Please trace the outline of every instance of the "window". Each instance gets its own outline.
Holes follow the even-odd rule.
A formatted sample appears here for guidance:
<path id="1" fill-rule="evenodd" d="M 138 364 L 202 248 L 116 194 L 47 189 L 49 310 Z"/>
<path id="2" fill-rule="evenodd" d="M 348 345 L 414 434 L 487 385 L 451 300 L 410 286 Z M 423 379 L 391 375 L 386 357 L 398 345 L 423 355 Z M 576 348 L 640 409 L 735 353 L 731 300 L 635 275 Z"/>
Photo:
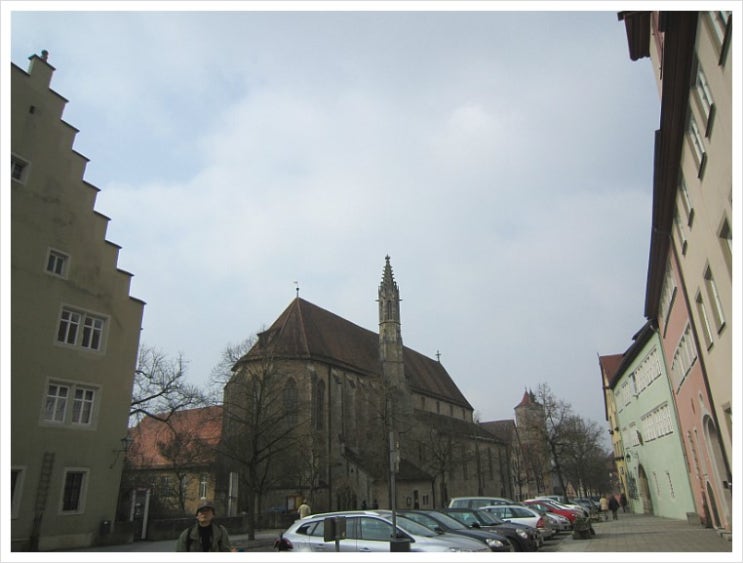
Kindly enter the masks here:
<path id="1" fill-rule="evenodd" d="M 730 41 L 730 29 L 731 11 L 708 11 L 706 20 L 711 29 L 712 33 L 717 44 L 717 48 L 719 53 L 719 59 L 718 64 L 724 64 Z"/>
<path id="2" fill-rule="evenodd" d="M 201 474 L 200 478 L 199 489 L 199 497 L 203 499 L 203 498 L 207 498 L 208 486 L 208 474 Z"/>
<path id="3" fill-rule="evenodd" d="M 76 514 L 84 512 L 85 491 L 87 484 L 87 470 L 81 469 L 67 469 L 64 474 L 64 484 L 62 494 L 61 512 L 65 513 Z"/>
<path id="4" fill-rule="evenodd" d="M 674 380 L 675 388 L 678 389 L 685 379 L 689 371 L 697 359 L 697 351 L 691 333 L 691 329 L 688 324 L 675 350 L 671 370 Z"/>
<path id="5" fill-rule="evenodd" d="M 688 131 L 692 148 L 698 168 L 698 178 L 702 177 L 706 163 L 706 152 L 702 136 L 701 135 L 695 118 L 692 113 L 689 118 Z"/>
<path id="6" fill-rule="evenodd" d="M 27 178 L 29 166 L 28 162 L 15 155 L 11 155 L 11 179 L 20 183 L 25 183 Z"/>
<path id="7" fill-rule="evenodd" d="M 77 346 L 91 350 L 102 350 L 104 331 L 106 322 L 103 317 L 82 311 L 78 311 L 64 306 L 60 315 L 60 319 L 57 336 L 57 342 L 70 345 Z"/>
<path id="8" fill-rule="evenodd" d="M 287 423 L 290 427 L 295 427 L 298 423 L 298 396 L 296 383 L 293 379 L 289 379 L 286 384 L 284 390 L 284 407 L 286 415 Z"/>
<path id="9" fill-rule="evenodd" d="M 392 537 L 392 526 L 387 522 L 373 518 L 363 517 L 358 519 L 358 535 L 357 539 L 361 539 L 371 541 L 389 541 Z"/>
<path id="10" fill-rule="evenodd" d="M 47 261 L 46 268 L 46 272 L 62 277 L 67 277 L 67 265 L 69 257 L 67 255 L 55 250 L 50 250 Z"/>
<path id="11" fill-rule="evenodd" d="M 325 389 L 324 382 L 315 378 L 313 381 L 314 390 L 313 397 L 313 425 L 316 430 L 322 430 L 324 426 L 324 399 Z"/>
<path id="12" fill-rule="evenodd" d="M 42 416 L 43 420 L 51 422 L 64 422 L 67 405 L 67 400 L 69 396 L 69 387 L 63 385 L 49 384 L 47 392 L 43 415 Z"/>
<path id="13" fill-rule="evenodd" d="M 697 292 L 696 299 L 697 313 L 698 313 L 701 326 L 701 331 L 708 349 L 713 345 L 711 326 L 706 306 L 700 292 Z"/>
<path id="14" fill-rule="evenodd" d="M 18 518 L 20 505 L 22 496 L 24 478 L 25 476 L 25 468 L 19 467 L 13 467 L 11 470 L 11 518 Z"/>
<path id="15" fill-rule="evenodd" d="M 41 418 L 42 422 L 65 425 L 91 426 L 94 421 L 96 408 L 96 389 L 83 384 L 52 381 L 48 383 L 42 410 Z"/>
<path id="16" fill-rule="evenodd" d="M 73 401 L 72 414 L 72 423 L 75 424 L 87 425 L 91 423 L 93 410 L 95 391 L 92 389 L 76 388 Z"/>
<path id="17" fill-rule="evenodd" d="M 670 260 L 666 264 L 666 272 L 662 289 L 659 310 L 659 317 L 663 322 L 664 332 L 668 321 L 668 317 L 671 312 L 676 293 L 676 287 Z"/>
<path id="18" fill-rule="evenodd" d="M 728 219 L 724 217 L 719 233 L 720 242 L 723 254 L 727 264 L 729 272 L 732 273 L 733 256 L 732 241 L 732 231 Z"/>
<path id="19" fill-rule="evenodd" d="M 676 231 L 680 244 L 681 253 L 685 255 L 687 251 L 688 243 L 686 235 L 686 231 L 681 220 L 680 219 L 678 211 L 678 207 L 674 211 L 674 224 Z"/>
<path id="20" fill-rule="evenodd" d="M 694 215 L 694 210 L 693 206 L 684 177 L 680 175 L 678 189 L 680 196 L 681 202 L 685 213 L 687 224 L 690 228 L 692 226 Z"/>
<path id="21" fill-rule="evenodd" d="M 715 109 L 714 103 L 707 79 L 697 60 L 697 67 L 694 87 L 694 91 L 696 95 L 696 99 L 704 119 L 705 131 L 705 137 L 709 137 L 711 132 L 712 123 Z"/>
<path id="22" fill-rule="evenodd" d="M 718 333 L 725 327 L 725 318 L 722 305 L 717 287 L 710 268 L 709 265 L 705 271 L 704 277 L 708 300 L 710 301 L 713 316 Z"/>

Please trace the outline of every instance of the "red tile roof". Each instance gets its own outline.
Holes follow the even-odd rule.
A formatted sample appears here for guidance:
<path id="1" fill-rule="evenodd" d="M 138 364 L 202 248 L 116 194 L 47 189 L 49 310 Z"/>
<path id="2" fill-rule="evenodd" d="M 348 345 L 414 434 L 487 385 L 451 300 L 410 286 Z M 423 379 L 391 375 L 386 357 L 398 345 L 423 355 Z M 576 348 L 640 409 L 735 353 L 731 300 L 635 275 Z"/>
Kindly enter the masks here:
<path id="1" fill-rule="evenodd" d="M 297 297 L 268 329 L 261 334 L 257 343 L 238 363 L 260 358 L 266 344 L 270 344 L 274 359 L 300 359 L 324 362 L 365 375 L 376 376 L 381 374 L 381 367 L 378 335 L 303 299 Z M 431 396 L 445 399 L 455 404 L 471 409 L 472 407 L 451 378 L 441 363 L 404 346 L 403 353 L 405 373 L 412 391 Z"/>
<path id="2" fill-rule="evenodd" d="M 214 450 L 221 439 L 222 427 L 222 406 L 212 406 L 201 408 L 184 410 L 175 412 L 166 423 L 150 417 L 146 418 L 128 432 L 132 442 L 127 452 L 127 460 L 132 469 L 151 469 L 178 466 L 190 466 L 207 465 L 214 460 Z"/>

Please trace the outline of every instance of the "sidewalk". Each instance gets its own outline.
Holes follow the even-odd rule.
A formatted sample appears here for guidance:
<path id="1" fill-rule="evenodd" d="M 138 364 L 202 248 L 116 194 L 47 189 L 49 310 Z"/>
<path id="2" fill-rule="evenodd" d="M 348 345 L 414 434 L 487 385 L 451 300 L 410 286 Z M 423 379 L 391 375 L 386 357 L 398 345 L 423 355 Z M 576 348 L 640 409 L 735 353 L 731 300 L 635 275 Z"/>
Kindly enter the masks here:
<path id="1" fill-rule="evenodd" d="M 643 514 L 620 513 L 617 520 L 594 522 L 593 527 L 596 533 L 592 538 L 587 540 L 573 539 L 571 535 L 559 541 L 554 550 L 558 552 L 732 552 L 732 541 L 721 536 L 716 530 L 705 528 L 682 521 Z"/>

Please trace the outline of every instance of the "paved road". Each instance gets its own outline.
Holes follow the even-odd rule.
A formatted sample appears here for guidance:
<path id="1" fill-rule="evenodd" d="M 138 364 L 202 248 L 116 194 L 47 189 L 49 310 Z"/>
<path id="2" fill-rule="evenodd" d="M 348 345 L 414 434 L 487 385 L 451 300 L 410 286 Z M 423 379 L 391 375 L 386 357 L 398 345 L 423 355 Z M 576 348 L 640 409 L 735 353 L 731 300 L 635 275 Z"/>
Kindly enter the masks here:
<path id="1" fill-rule="evenodd" d="M 677 552 L 732 553 L 733 544 L 730 540 L 722 537 L 717 531 L 686 523 L 688 522 L 652 516 L 620 513 L 617 521 L 600 522 L 592 524 L 596 533 L 591 539 L 583 540 L 573 539 L 571 533 L 562 533 L 555 538 L 547 541 L 541 552 L 562 552 L 566 553 L 597 552 Z M 175 540 L 153 542 L 143 541 L 125 545 L 90 548 L 72 551 L 91 552 L 173 552 Z M 281 530 L 263 530 L 256 532 L 256 540 L 248 540 L 246 535 L 232 535 L 232 542 L 243 551 L 272 552 L 273 541 Z M 707 562 L 716 561 L 715 556 L 706 556 L 701 559 Z M 741 561 L 741 556 L 733 560 L 728 555 L 726 561 Z"/>

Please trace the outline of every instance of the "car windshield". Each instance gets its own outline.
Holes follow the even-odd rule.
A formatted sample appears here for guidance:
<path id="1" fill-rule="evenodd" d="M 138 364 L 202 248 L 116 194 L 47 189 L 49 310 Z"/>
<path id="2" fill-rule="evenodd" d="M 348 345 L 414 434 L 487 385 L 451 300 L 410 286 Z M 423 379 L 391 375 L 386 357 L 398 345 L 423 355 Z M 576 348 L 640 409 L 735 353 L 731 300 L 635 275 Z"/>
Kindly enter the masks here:
<path id="1" fill-rule="evenodd" d="M 487 511 L 483 510 L 478 510 L 475 514 L 478 519 L 479 519 L 481 524 L 486 525 L 497 525 L 505 522 L 499 518 L 495 515 Z"/>
<path id="2" fill-rule="evenodd" d="M 460 530 L 468 527 L 455 518 L 448 514 L 444 513 L 435 513 L 435 519 L 443 523 L 447 528 Z"/>
<path id="3" fill-rule="evenodd" d="M 398 527 L 412 535 L 427 537 L 434 537 L 438 535 L 436 532 L 419 523 L 398 514 L 397 519 L 397 523 Z"/>

